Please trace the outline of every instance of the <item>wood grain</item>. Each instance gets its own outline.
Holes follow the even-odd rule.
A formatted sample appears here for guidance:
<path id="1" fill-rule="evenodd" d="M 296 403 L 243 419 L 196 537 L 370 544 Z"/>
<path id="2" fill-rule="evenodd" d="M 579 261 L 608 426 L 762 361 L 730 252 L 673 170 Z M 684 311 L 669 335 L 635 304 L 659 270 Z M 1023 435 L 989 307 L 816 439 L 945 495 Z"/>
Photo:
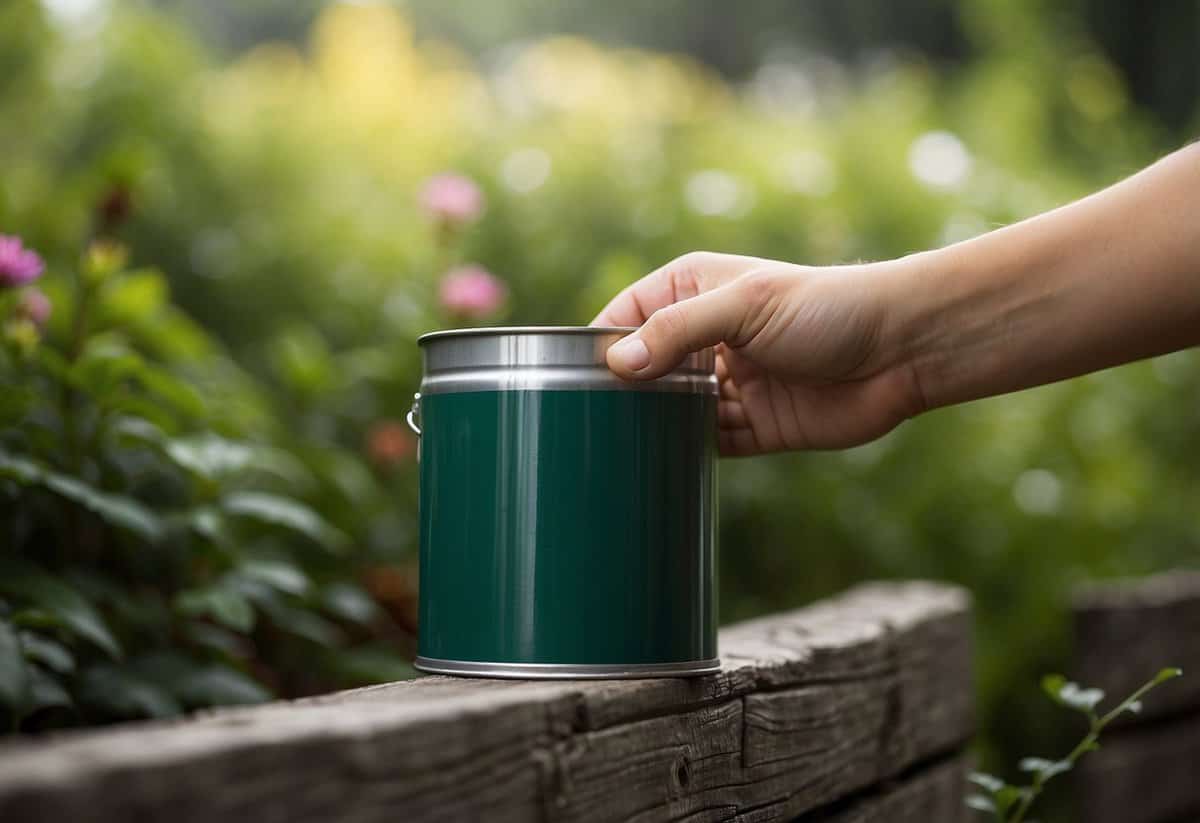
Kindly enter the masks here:
<path id="1" fill-rule="evenodd" d="M 1093 823 L 1177 823 L 1200 820 L 1200 713 L 1179 719 L 1122 729 L 1102 741 L 1102 748 L 1082 759 L 1075 785 L 1079 800 L 1080 819 Z"/>
<path id="2" fill-rule="evenodd" d="M 344 821 L 447 820 L 784 820 L 798 817 L 859 823 L 889 820 L 960 821 L 963 792 L 958 757 L 973 728 L 969 601 L 961 589 L 925 583 L 867 585 L 807 608 L 729 627 L 721 632 L 722 672 L 698 679 L 539 683 L 430 677 L 293 702 L 215 712 L 173 723 L 143 724 L 0 747 L 0 820 Z"/>

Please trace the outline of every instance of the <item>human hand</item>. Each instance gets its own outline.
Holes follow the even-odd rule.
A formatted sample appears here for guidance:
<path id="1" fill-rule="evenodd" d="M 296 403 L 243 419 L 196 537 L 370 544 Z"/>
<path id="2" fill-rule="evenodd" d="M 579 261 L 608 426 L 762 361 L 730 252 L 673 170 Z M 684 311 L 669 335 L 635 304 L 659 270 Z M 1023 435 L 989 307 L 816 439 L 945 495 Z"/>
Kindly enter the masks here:
<path id="1" fill-rule="evenodd" d="M 715 345 L 720 396 L 718 408 L 720 452 L 738 456 L 788 450 L 849 447 L 874 439 L 925 408 L 916 374 L 890 339 L 887 291 L 893 287 L 894 263 L 818 268 L 750 257 L 694 252 L 668 263 L 618 294 L 593 321 L 593 326 L 640 326 L 639 330 L 611 346 L 606 357 L 610 368 L 624 379 L 645 380 L 662 376 L 679 364 L 687 353 Z"/>

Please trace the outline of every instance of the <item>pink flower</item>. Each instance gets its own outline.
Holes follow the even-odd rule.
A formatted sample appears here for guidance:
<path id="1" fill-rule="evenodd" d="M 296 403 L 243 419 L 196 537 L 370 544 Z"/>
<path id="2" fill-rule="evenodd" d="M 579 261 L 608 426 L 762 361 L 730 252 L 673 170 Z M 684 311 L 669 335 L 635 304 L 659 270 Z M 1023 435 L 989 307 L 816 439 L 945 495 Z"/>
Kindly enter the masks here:
<path id="1" fill-rule="evenodd" d="M 442 305 L 451 313 L 466 317 L 481 318 L 491 314 L 500 308 L 506 300 L 508 291 L 504 283 L 479 265 L 470 264 L 450 270 L 442 279 L 439 292 Z"/>
<path id="2" fill-rule="evenodd" d="M 484 206 L 484 196 L 478 186 L 469 178 L 459 174 L 445 173 L 430 178 L 425 184 L 420 195 L 420 205 L 434 219 L 450 223 L 464 223 L 474 220 L 482 213 Z"/>
<path id="3" fill-rule="evenodd" d="M 44 270 L 44 262 L 34 251 L 24 248 L 20 239 L 14 236 L 0 235 L 0 286 L 21 286 L 38 278 Z"/>
<path id="4" fill-rule="evenodd" d="M 44 326 L 50 315 L 52 308 L 51 300 L 40 290 L 30 287 L 23 292 L 16 312 L 21 316 L 31 321 L 39 328 Z"/>

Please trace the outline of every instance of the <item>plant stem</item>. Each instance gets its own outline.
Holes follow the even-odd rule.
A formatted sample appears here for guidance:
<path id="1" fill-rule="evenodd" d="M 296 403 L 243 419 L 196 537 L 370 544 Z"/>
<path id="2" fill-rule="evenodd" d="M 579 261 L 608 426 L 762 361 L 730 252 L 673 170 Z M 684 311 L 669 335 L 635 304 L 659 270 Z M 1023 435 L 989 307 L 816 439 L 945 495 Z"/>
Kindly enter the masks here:
<path id="1" fill-rule="evenodd" d="M 1103 716 L 1098 716 L 1093 712 L 1088 713 L 1090 729 L 1088 733 L 1063 760 L 1074 766 L 1082 755 L 1094 748 L 1098 742 L 1100 733 L 1132 704 L 1139 700 L 1147 693 L 1159 684 L 1157 679 L 1145 684 Z M 1046 780 L 1040 772 L 1034 778 L 1014 812 L 1008 823 L 1021 823 L 1035 800 L 1040 794 L 1045 784 Z"/>

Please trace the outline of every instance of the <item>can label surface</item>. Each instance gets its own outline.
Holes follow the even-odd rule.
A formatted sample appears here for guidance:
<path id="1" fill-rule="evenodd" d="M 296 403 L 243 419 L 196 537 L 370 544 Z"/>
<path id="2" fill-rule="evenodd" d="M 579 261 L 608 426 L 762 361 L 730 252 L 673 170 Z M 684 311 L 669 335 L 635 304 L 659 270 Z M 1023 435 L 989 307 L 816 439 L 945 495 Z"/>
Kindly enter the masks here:
<path id="1" fill-rule="evenodd" d="M 712 660 L 717 655 L 714 597 L 715 448 L 716 398 L 713 394 L 615 390 L 511 389 L 430 394 L 421 399 L 419 656 L 423 659 L 485 663 L 630 666 Z"/>

